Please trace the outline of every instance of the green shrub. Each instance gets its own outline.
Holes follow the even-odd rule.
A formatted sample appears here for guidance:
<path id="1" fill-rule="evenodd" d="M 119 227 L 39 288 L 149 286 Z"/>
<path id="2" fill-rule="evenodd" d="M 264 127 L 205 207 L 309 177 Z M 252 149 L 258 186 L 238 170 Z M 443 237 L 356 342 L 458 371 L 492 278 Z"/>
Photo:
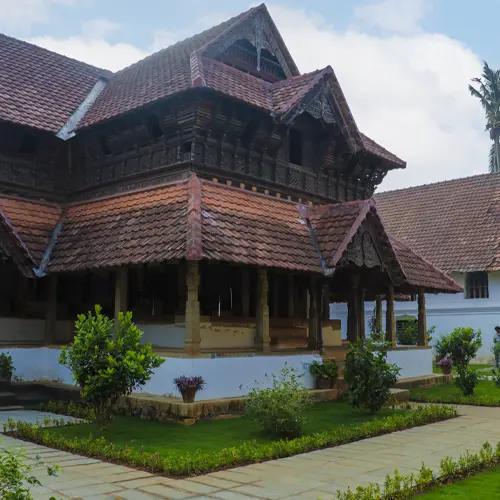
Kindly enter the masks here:
<path id="1" fill-rule="evenodd" d="M 164 360 L 153 353 L 151 344 L 140 344 L 142 333 L 132 321 L 132 312 L 120 313 L 117 324 L 101 312 L 102 308 L 96 304 L 94 313 L 89 311 L 86 315 L 79 315 L 75 325 L 76 334 L 72 344 L 61 351 L 60 362 L 70 368 L 74 378 L 80 387 L 81 395 L 84 401 L 93 407 L 98 420 L 110 419 L 112 408 L 119 398 L 128 395 L 134 390 L 145 384 L 152 374 L 154 369 L 161 365 Z"/>
<path id="2" fill-rule="evenodd" d="M 418 319 L 410 317 L 409 319 L 403 320 L 398 322 L 401 326 L 396 330 L 397 343 L 400 345 L 418 345 Z M 428 344 L 432 339 L 432 337 L 435 331 L 435 326 L 432 326 L 427 330 L 426 335 Z"/>
<path id="3" fill-rule="evenodd" d="M 118 446 L 101 437 L 76 437 L 68 438 L 61 434 L 55 434 L 40 426 L 23 422 L 13 422 L 6 426 L 4 431 L 20 438 L 47 446 L 145 469 L 151 472 L 158 472 L 174 476 L 185 476 L 206 473 L 228 467 L 286 457 L 328 447 L 336 446 L 363 439 L 456 417 L 456 411 L 448 406 L 428 405 L 424 407 L 419 407 L 402 414 L 398 414 L 353 426 L 339 425 L 328 431 L 303 436 L 293 439 L 284 439 L 263 443 L 252 441 L 245 442 L 240 445 L 213 452 L 192 451 L 181 455 L 162 457 L 158 454 L 128 447 Z"/>
<path id="4" fill-rule="evenodd" d="M 454 366 L 458 369 L 467 367 L 472 360 L 476 355 L 478 350 L 482 345 L 481 332 L 470 327 L 459 327 L 454 329 L 451 333 L 441 338 L 436 345 L 436 350 L 440 358 L 445 357 L 451 358 Z"/>
<path id="5" fill-rule="evenodd" d="M 346 357 L 344 372 L 344 379 L 348 386 L 347 393 L 352 406 L 363 408 L 373 412 L 380 410 L 390 397 L 390 388 L 396 383 L 400 368 L 393 364 L 386 363 L 387 347 L 379 344 L 375 345 L 369 341 L 365 340 L 351 345 Z"/>
<path id="6" fill-rule="evenodd" d="M 500 387 L 500 369 L 495 368 L 491 370 L 492 374 L 493 381 L 494 381 L 496 386 L 499 387 Z"/>
<path id="7" fill-rule="evenodd" d="M 325 360 L 321 362 L 317 361 L 312 362 L 309 368 L 310 373 L 315 377 L 328 379 L 332 381 L 336 381 L 338 377 L 338 367 L 336 362 L 333 358 L 329 360 Z"/>
<path id="8" fill-rule="evenodd" d="M 473 395 L 476 386 L 479 380 L 477 372 L 469 367 L 459 367 L 457 373 L 455 380 L 456 384 L 461 390 L 464 396 L 469 396 Z"/>
<path id="9" fill-rule="evenodd" d="M 272 388 L 255 388 L 250 391 L 246 404 L 246 412 L 249 417 L 257 421 L 264 431 L 272 436 L 289 438 L 296 437 L 302 434 L 307 406 L 311 404 L 309 396 L 299 381 L 298 377 L 293 369 L 285 367 L 281 371 L 279 376 L 272 375 Z"/>
<path id="10" fill-rule="evenodd" d="M 0 378 L 10 381 L 14 370 L 12 356 L 8 353 L 0 353 Z"/>

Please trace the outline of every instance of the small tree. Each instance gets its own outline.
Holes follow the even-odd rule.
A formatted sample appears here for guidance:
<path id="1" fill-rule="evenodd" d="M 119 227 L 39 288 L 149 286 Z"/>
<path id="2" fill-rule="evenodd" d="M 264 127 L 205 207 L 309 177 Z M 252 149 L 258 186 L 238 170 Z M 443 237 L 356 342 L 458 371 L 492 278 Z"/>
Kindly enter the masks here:
<path id="1" fill-rule="evenodd" d="M 246 404 L 246 414 L 251 418 L 257 421 L 265 432 L 273 436 L 289 438 L 296 437 L 302 433 L 305 420 L 305 412 L 310 403 L 310 399 L 304 387 L 300 384 L 299 379 L 294 369 L 285 367 L 281 371 L 279 376 L 272 375 L 272 388 L 255 388 L 250 391 Z"/>
<path id="2" fill-rule="evenodd" d="M 373 413 L 379 411 L 388 400 L 390 395 L 390 388 L 396 383 L 400 368 L 396 365 L 387 363 L 387 345 L 375 344 L 368 340 L 364 340 L 350 346 L 346 359 L 344 373 L 344 379 L 348 386 L 347 393 L 350 401 L 353 406 L 366 409 Z"/>
<path id="3" fill-rule="evenodd" d="M 128 395 L 134 390 L 145 384 L 150 378 L 154 369 L 160 366 L 164 360 L 153 353 L 151 344 L 140 344 L 142 333 L 132 320 L 132 312 L 119 314 L 117 323 L 103 314 L 101 306 L 96 305 L 94 312 L 89 312 L 85 315 L 79 315 L 75 324 L 76 334 L 72 344 L 61 351 L 60 362 L 71 369 L 74 378 L 80 387 L 82 399 L 94 407 L 98 420 L 105 420 L 111 417 L 113 407 L 119 398 Z"/>

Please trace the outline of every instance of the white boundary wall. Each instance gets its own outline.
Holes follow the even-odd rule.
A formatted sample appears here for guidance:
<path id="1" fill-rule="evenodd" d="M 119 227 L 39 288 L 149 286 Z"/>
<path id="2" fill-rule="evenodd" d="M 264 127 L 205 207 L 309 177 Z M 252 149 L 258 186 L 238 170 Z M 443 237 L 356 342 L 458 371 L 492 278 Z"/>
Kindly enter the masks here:
<path id="1" fill-rule="evenodd" d="M 295 369 L 300 376 L 305 387 L 313 389 L 314 381 L 308 370 L 311 361 L 322 359 L 318 354 L 291 354 L 289 355 L 264 355 L 204 358 L 190 358 L 176 357 L 166 358 L 164 363 L 156 370 L 153 376 L 144 387 L 143 392 L 158 395 L 168 395 L 179 396 L 173 382 L 174 378 L 183 375 L 189 376 L 200 375 L 205 379 L 206 387 L 196 395 L 198 400 L 241 396 L 247 394 L 257 383 L 261 387 L 269 387 L 272 381 L 271 374 L 276 374 L 285 366 Z M 58 362 L 60 349 L 43 347 L 31 348 L 14 347 L 0 349 L 0 352 L 9 352 L 12 356 L 15 369 L 15 376 L 27 381 L 48 380 L 69 384 L 74 384 L 70 371 Z"/>
<path id="2" fill-rule="evenodd" d="M 433 367 L 432 363 L 433 359 L 433 353 L 432 349 L 419 348 L 413 348 L 411 349 L 399 349 L 389 351 L 387 355 L 387 362 L 397 364 L 401 369 L 399 376 L 400 378 L 424 376 L 433 374 Z"/>

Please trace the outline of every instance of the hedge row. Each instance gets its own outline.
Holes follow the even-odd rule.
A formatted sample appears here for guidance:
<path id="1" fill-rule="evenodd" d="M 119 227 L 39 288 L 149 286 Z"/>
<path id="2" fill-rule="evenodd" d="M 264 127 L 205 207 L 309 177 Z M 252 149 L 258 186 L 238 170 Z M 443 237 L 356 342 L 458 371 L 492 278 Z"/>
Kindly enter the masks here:
<path id="1" fill-rule="evenodd" d="M 349 489 L 345 492 L 337 491 L 337 499 L 342 500 L 396 500 L 412 498 L 416 495 L 439 485 L 462 479 L 478 471 L 491 468 L 500 463 L 500 441 L 494 450 L 489 443 L 484 443 L 480 451 L 476 453 L 467 452 L 455 460 L 450 457 L 446 457 L 441 460 L 439 470 L 437 474 L 423 464 L 417 473 L 400 474 L 396 469 L 393 474 L 387 475 L 383 486 L 376 483 L 360 486 L 353 490 Z"/>
<path id="2" fill-rule="evenodd" d="M 205 473 L 225 468 L 290 456 L 305 452 L 338 445 L 447 419 L 457 416 L 456 412 L 452 407 L 433 405 L 415 408 L 405 413 L 386 417 L 381 420 L 372 421 L 353 426 L 339 425 L 329 431 L 312 434 L 289 440 L 280 440 L 267 443 L 247 442 L 240 445 L 211 452 L 187 452 L 181 455 L 162 456 L 157 453 L 146 452 L 130 447 L 118 446 L 102 437 L 77 437 L 69 438 L 52 432 L 37 425 L 11 421 L 5 427 L 5 431 L 14 436 L 46 446 L 60 449 L 148 470 L 174 476 L 187 476 Z"/>

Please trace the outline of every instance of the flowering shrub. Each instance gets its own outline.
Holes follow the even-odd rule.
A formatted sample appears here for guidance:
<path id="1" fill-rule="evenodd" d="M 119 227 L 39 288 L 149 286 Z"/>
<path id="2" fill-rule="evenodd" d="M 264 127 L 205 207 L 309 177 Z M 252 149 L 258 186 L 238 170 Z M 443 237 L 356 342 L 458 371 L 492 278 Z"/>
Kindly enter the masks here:
<path id="1" fill-rule="evenodd" d="M 451 373 L 452 368 L 453 364 L 451 359 L 447 357 L 444 357 L 437 362 L 437 366 L 442 369 L 443 373 Z"/>

